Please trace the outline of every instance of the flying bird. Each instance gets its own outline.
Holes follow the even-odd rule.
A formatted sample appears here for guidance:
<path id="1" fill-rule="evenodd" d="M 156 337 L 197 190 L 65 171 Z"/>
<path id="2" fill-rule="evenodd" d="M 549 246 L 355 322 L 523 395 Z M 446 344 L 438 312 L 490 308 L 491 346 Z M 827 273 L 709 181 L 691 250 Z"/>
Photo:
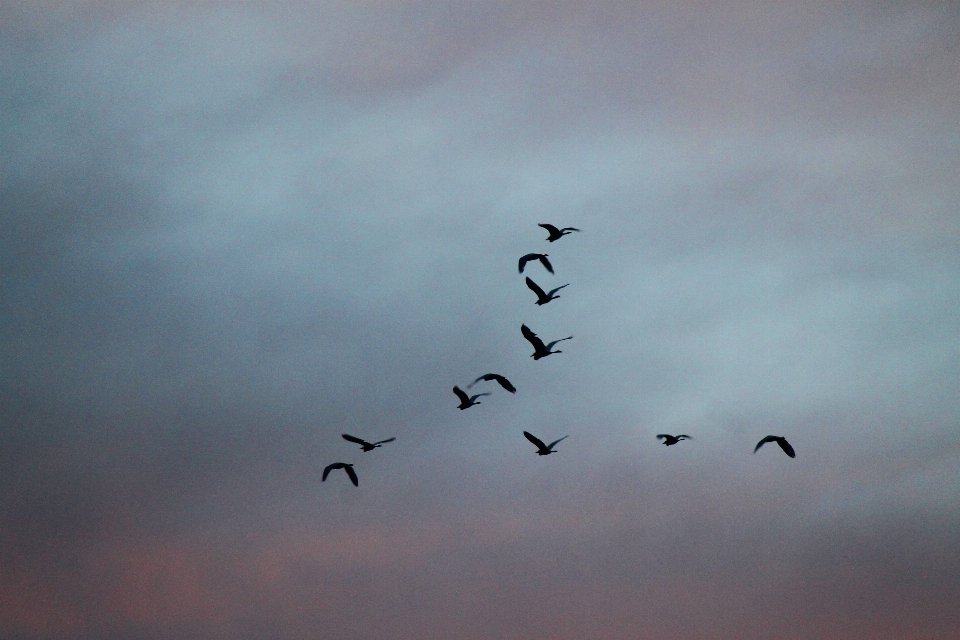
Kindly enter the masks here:
<path id="1" fill-rule="evenodd" d="M 556 452 L 553 451 L 553 447 L 569 436 L 565 436 L 547 445 L 546 445 L 539 439 L 526 431 L 523 431 L 523 435 L 538 448 L 537 455 L 548 455 Z"/>
<path id="2" fill-rule="evenodd" d="M 667 434 L 659 434 L 655 437 L 659 440 L 663 439 L 663 444 L 667 446 L 675 445 L 682 440 L 687 439 L 692 439 L 690 436 L 681 434 L 676 436 L 671 435 Z"/>
<path id="3" fill-rule="evenodd" d="M 353 484 L 358 487 L 358 478 L 353 469 L 353 465 L 349 463 L 336 462 L 329 465 L 324 469 L 322 477 L 322 482 L 325 482 L 329 473 L 333 470 L 340 469 L 344 469 Z"/>
<path id="4" fill-rule="evenodd" d="M 538 296 L 537 305 L 543 305 L 555 299 L 558 299 L 560 296 L 554 294 L 561 289 L 569 285 L 569 283 L 553 289 L 549 293 L 545 293 L 531 278 L 527 277 L 526 282 L 527 286 Z"/>
<path id="5" fill-rule="evenodd" d="M 549 242 L 553 242 L 570 233 L 571 232 L 575 231 L 579 232 L 580 230 L 572 227 L 568 227 L 561 229 L 549 224 L 542 223 L 538 225 L 548 231 L 549 235 L 547 239 Z"/>
<path id="6" fill-rule="evenodd" d="M 501 375 L 497 374 L 489 373 L 478 378 L 467 386 L 470 388 L 478 382 L 482 380 L 487 381 L 496 381 L 507 391 L 511 393 L 516 393 L 516 389 L 512 383 L 508 379 Z"/>
<path id="7" fill-rule="evenodd" d="M 573 336 L 553 341 L 546 345 L 538 338 L 536 334 L 529 329 L 526 325 L 522 325 L 521 328 L 522 335 L 531 343 L 535 350 L 531 357 L 537 360 L 552 354 L 561 353 L 563 351 L 553 351 L 551 350 L 554 345 L 561 341 L 572 339 Z"/>
<path id="8" fill-rule="evenodd" d="M 476 399 L 483 396 L 493 395 L 488 392 L 469 396 L 457 386 L 453 386 L 453 391 L 461 401 L 458 409 L 463 410 L 475 405 L 481 404 Z"/>
<path id="9" fill-rule="evenodd" d="M 373 443 L 368 442 L 348 434 L 342 434 L 342 438 L 348 441 L 361 445 L 362 451 L 367 452 L 371 451 L 383 445 L 382 444 L 391 442 L 395 440 L 395 437 Z"/>
<path id="10" fill-rule="evenodd" d="M 519 259 L 518 268 L 520 273 L 523 273 L 526 263 L 533 260 L 539 260 L 546 270 L 552 274 L 554 273 L 553 267 L 547 258 L 548 254 L 531 253 L 523 256 Z"/>
<path id="11" fill-rule="evenodd" d="M 784 437 L 769 435 L 758 442 L 753 453 L 756 453 L 766 442 L 776 442 L 784 452 L 791 458 L 795 458 L 795 452 L 793 448 Z"/>

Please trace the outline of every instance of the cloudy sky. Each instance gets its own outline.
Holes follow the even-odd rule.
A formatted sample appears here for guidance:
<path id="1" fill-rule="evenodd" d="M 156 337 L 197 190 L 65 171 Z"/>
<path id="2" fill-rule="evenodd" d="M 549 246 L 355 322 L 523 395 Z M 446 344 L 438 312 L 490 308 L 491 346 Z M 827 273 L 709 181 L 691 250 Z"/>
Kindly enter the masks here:
<path id="1" fill-rule="evenodd" d="M 945 639 L 960 629 L 960 98 L 960 9 L 954 1 L 397 1 L 229 3 L 5 2 L 0 7 L 0 636 L 6 639 L 696 639 Z M 489 383 L 481 405 L 460 412 L 451 389 L 489 371 L 504 374 L 519 388 L 514 396 Z M 515 268 L 519 255 L 548 252 L 557 275 L 531 263 L 527 273 L 548 289 L 570 282 L 556 301 L 540 308 Z M 574 335 L 558 355 L 533 362 L 521 322 L 548 340 Z M 538 457 L 522 430 L 550 441 L 569 434 L 555 455 Z M 340 433 L 396 441 L 367 454 L 340 438 Z M 339 470 L 321 483 L 322 468 L 336 460 L 356 464 L 359 489 Z M 767 434 L 785 435 L 798 452 L 791 460 L 773 445 L 751 450 Z M 539 222 L 583 229 L 550 245 Z M 654 439 L 662 431 L 695 437 L 668 449 Z"/>

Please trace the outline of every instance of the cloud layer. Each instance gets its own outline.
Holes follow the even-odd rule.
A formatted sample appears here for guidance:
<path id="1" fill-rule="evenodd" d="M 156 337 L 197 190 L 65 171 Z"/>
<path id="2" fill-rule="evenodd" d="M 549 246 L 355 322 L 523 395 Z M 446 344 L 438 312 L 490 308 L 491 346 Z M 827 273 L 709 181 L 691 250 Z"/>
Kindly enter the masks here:
<path id="1" fill-rule="evenodd" d="M 0 636 L 12 638 L 943 638 L 960 625 L 960 475 L 959 154 L 960 16 L 950 3 L 561 2 L 217 4 L 47 3 L 0 8 L 0 297 Z M 519 389 L 460 413 L 450 389 L 491 370 L 507 375 Z M 558 273 L 530 272 L 544 287 L 570 283 L 560 299 L 539 309 L 514 268 L 520 254 L 547 251 Z M 533 363 L 520 323 L 549 340 L 573 334 L 559 355 Z M 321 468 L 337 459 L 357 464 L 358 490 L 336 474 L 321 484 Z M 397 441 L 366 455 L 339 439 L 343 432 Z M 796 461 L 754 443 L 769 433 L 786 436 L 798 451 Z M 569 434 L 553 456 L 536 457 L 523 429 L 550 440 Z M 581 227 L 584 232 L 547 245 L 539 221 Z M 660 432 L 689 432 L 695 439 L 667 449 L 653 439 Z"/>

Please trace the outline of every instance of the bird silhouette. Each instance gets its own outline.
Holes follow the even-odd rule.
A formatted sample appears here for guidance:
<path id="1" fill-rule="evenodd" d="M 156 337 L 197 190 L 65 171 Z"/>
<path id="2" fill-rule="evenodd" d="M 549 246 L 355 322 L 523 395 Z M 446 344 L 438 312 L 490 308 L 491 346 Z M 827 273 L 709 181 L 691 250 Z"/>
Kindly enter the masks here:
<path id="1" fill-rule="evenodd" d="M 458 409 L 463 410 L 475 405 L 481 404 L 476 399 L 483 396 L 488 396 L 492 394 L 488 392 L 469 396 L 457 386 L 453 386 L 453 391 L 461 401 Z"/>
<path id="2" fill-rule="evenodd" d="M 571 232 L 575 231 L 579 232 L 580 230 L 572 227 L 568 227 L 561 229 L 549 224 L 542 223 L 538 225 L 548 231 L 549 235 L 547 239 L 549 242 L 553 242 L 570 233 Z"/>
<path id="3" fill-rule="evenodd" d="M 479 377 L 467 386 L 468 390 L 470 388 L 478 382 L 482 380 L 487 381 L 496 381 L 507 391 L 511 393 L 516 393 L 516 389 L 510 381 L 502 375 L 490 373 Z"/>
<path id="4" fill-rule="evenodd" d="M 344 469 L 353 484 L 358 487 L 358 478 L 353 469 L 353 465 L 349 463 L 336 462 L 329 465 L 324 469 L 322 477 L 322 482 L 325 482 L 329 473 L 333 470 L 340 469 Z"/>
<path id="5" fill-rule="evenodd" d="M 539 260 L 546 270 L 552 274 L 554 273 L 553 267 L 547 258 L 548 254 L 531 253 L 520 257 L 518 265 L 519 273 L 523 273 L 526 263 L 533 260 Z"/>
<path id="6" fill-rule="evenodd" d="M 362 451 L 367 452 L 371 451 L 383 445 L 382 444 L 391 442 L 395 440 L 395 437 L 373 443 L 368 442 L 348 434 L 342 434 L 342 438 L 348 441 L 361 445 Z"/>
<path id="7" fill-rule="evenodd" d="M 553 289 L 549 293 L 545 293 L 531 278 L 527 277 L 526 282 L 527 286 L 538 296 L 537 305 L 543 305 L 555 299 L 558 299 L 560 296 L 554 294 L 561 289 L 569 285 L 569 283 Z"/>
<path id="8" fill-rule="evenodd" d="M 765 443 L 772 442 L 776 442 L 784 452 L 791 458 L 795 458 L 796 454 L 793 448 L 784 437 L 769 435 L 759 441 L 754 450 L 755 454 Z"/>
<path id="9" fill-rule="evenodd" d="M 537 360 L 552 354 L 561 353 L 563 351 L 553 351 L 551 350 L 554 345 L 561 341 L 572 339 L 573 336 L 553 341 L 546 345 L 538 338 L 536 334 L 525 325 L 521 325 L 521 329 L 522 335 L 531 343 L 535 350 L 531 357 Z"/>
<path id="10" fill-rule="evenodd" d="M 690 436 L 681 434 L 681 435 L 674 436 L 667 434 L 659 434 L 655 437 L 659 440 L 663 439 L 663 444 L 667 446 L 675 445 L 682 440 L 687 439 L 692 439 Z"/>
<path id="11" fill-rule="evenodd" d="M 553 447 L 569 436 L 565 436 L 547 445 L 544 444 L 540 439 L 526 431 L 523 431 L 523 435 L 538 448 L 537 455 L 548 455 L 556 452 L 553 451 Z"/>

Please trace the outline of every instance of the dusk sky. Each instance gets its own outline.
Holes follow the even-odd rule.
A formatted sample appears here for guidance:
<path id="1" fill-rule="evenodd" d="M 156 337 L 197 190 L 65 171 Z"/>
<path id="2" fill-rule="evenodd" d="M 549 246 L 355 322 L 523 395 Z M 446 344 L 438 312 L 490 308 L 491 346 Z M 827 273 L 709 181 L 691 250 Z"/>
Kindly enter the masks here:
<path id="1" fill-rule="evenodd" d="M 960 2 L 862 0 L 450 1 L 229 3 L 13 1 L 0 3 L 0 640 L 386 640 L 904 640 L 960 638 Z M 481 404 L 460 412 L 452 389 L 491 371 L 510 378 L 518 393 L 481 381 Z M 521 323 L 556 345 L 563 352 L 534 362 Z M 525 274 L 548 290 L 567 283 L 558 300 L 537 307 Z M 519 275 L 516 260 L 530 251 L 550 254 L 555 276 L 534 261 Z M 550 442 L 566 435 L 554 455 L 538 457 L 524 430 Z M 790 459 L 773 443 L 752 451 L 767 434 L 786 436 L 798 454 Z M 366 454 L 341 436 L 396 440 Z M 551 244 L 538 222 L 582 229 Z M 326 464 L 354 463 L 359 488 L 339 469 L 320 482 Z M 694 438 L 666 448 L 657 433 L 688 434 Z"/>

